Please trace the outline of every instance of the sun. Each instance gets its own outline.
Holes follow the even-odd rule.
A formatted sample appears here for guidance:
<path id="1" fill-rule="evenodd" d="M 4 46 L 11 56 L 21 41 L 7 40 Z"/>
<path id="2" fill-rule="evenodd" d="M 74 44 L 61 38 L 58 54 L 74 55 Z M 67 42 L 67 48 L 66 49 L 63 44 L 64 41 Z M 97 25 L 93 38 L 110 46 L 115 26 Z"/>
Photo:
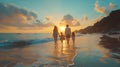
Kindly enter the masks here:
<path id="1" fill-rule="evenodd" d="M 65 31 L 65 27 L 63 26 L 60 27 L 60 32 L 64 32 Z"/>

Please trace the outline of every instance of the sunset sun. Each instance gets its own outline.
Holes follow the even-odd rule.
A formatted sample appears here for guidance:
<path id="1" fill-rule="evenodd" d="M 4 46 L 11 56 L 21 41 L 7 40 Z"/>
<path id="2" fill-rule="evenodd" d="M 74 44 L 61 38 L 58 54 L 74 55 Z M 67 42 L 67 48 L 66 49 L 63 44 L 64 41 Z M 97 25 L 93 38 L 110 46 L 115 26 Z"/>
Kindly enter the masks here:
<path id="1" fill-rule="evenodd" d="M 105 66 L 112 67 L 120 67 L 120 0 L 0 0 L 0 67 L 107 67 Z"/>
<path id="2" fill-rule="evenodd" d="M 60 27 L 60 32 L 64 32 L 65 31 L 65 27 L 63 26 Z"/>

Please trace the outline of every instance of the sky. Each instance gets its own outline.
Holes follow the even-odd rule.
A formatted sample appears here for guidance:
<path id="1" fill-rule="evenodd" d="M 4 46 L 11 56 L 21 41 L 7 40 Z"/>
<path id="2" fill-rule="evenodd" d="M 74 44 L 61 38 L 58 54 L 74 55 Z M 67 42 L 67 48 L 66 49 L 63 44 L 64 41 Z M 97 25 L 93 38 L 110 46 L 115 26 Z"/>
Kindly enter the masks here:
<path id="1" fill-rule="evenodd" d="M 64 26 L 67 24 L 69 24 L 72 29 L 72 31 L 82 29 L 88 26 L 94 25 L 94 23 L 95 23 L 104 17 L 109 15 L 110 12 L 114 10 L 120 9 L 120 0 L 0 0 L 0 33 L 51 33 L 54 26 L 55 25 L 59 26 L 57 27 Z"/>

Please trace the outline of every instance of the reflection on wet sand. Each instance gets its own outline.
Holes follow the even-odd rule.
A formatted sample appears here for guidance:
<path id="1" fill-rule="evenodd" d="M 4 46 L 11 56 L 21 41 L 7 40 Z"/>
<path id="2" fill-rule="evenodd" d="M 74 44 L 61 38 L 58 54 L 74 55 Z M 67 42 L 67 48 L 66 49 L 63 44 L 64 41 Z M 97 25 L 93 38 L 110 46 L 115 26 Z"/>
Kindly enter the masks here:
<path id="1" fill-rule="evenodd" d="M 76 45 L 75 45 L 77 48 L 77 54 L 74 60 L 74 66 L 72 67 L 118 67 L 120 66 L 119 62 L 120 64 L 120 61 L 117 59 L 111 57 L 111 50 L 108 49 L 102 46 L 102 44 L 100 43 L 102 40 L 103 39 L 99 39 L 103 36 L 100 34 L 89 34 L 81 36 L 77 38 L 76 39 Z M 115 46 L 112 42 L 111 46 L 109 46 L 110 48 L 113 44 Z M 103 45 L 106 46 L 106 44 Z M 110 42 L 105 42 L 108 43 Z M 115 49 L 117 48 L 112 48 Z"/>
<path id="2" fill-rule="evenodd" d="M 27 65 L 31 64 L 37 60 L 33 57 L 35 57 L 35 53 L 32 53 L 24 51 L 24 49 L 16 49 L 10 50 L 9 48 L 8 51 L 1 52 L 0 50 L 1 54 L 0 55 L 0 67 L 5 67 L 3 66 L 9 67 L 13 67 L 17 64 L 22 64 L 20 65 L 26 64 Z M 36 56 L 37 58 L 37 55 Z M 4 61 L 4 62 L 3 63 L 3 61 Z M 2 63 L 1 64 L 1 62 L 2 62 Z"/>
<path id="3" fill-rule="evenodd" d="M 28 46 L 20 48 L 0 49 L 0 67 L 5 67 L 3 66 L 10 67 L 33 67 L 31 66 L 38 67 L 61 67 L 59 66 L 68 67 L 69 65 L 73 65 L 74 64 L 73 60 L 76 54 L 76 50 L 75 46 L 74 48 L 72 44 L 68 47 L 65 42 L 62 44 L 60 43 L 57 45 L 56 46 L 51 43 L 53 42 L 42 45 L 38 45 Z"/>
<path id="4" fill-rule="evenodd" d="M 0 49 L 0 67 L 34 67 L 119 67 L 120 65 L 120 46 L 120 41 L 116 40 L 118 39 L 111 38 L 104 36 L 100 35 L 96 34 L 98 35 L 92 34 L 94 35 L 87 35 L 81 36 L 77 38 L 76 39 L 76 44 L 74 45 L 71 44 L 73 42 L 70 42 L 70 46 L 69 44 L 68 46 L 64 40 L 63 44 L 62 45 L 59 41 L 58 44 L 59 45 L 53 45 L 53 42 L 46 43 L 41 45 L 40 44 L 25 46 L 27 47 L 16 48 L 4 49 Z M 101 36 L 101 40 L 100 38 Z M 73 60 L 74 58 L 74 62 Z"/>
<path id="5" fill-rule="evenodd" d="M 53 57 L 54 55 L 53 59 L 54 57 L 54 63 L 55 61 L 57 65 L 61 65 L 65 67 L 71 66 L 75 64 L 74 63 L 73 61 L 76 54 L 76 50 L 75 46 L 71 45 L 67 45 L 64 40 L 63 44 L 56 45 L 53 51 Z"/>
<path id="6" fill-rule="evenodd" d="M 120 61 L 120 41 L 116 38 L 112 38 L 108 36 L 104 35 L 105 36 L 101 37 L 100 45 L 105 48 L 109 50 L 110 54 L 109 53 L 109 57 L 115 58 L 115 59 Z"/>

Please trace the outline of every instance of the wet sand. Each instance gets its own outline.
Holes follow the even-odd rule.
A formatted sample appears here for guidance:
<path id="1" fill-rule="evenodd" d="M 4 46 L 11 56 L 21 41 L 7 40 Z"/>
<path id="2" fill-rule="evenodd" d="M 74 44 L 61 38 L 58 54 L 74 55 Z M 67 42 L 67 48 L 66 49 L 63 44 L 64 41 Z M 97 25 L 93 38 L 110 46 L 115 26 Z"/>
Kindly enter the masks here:
<path id="1" fill-rule="evenodd" d="M 10 67 L 33 67 L 31 66 L 35 67 L 33 66 L 38 67 L 38 66 L 41 67 L 46 67 L 44 66 L 51 67 L 57 67 L 61 66 L 66 67 L 73 65 L 74 65 L 74 64 L 73 60 L 76 54 L 76 49 L 72 47 L 74 46 L 70 45 L 72 46 L 69 46 L 64 43 L 65 44 L 61 44 L 60 41 L 58 45 L 54 45 L 54 43 L 52 42 L 48 42 L 50 43 L 46 43 L 41 45 L 39 44 L 27 46 L 18 48 L 11 48 L 7 49 L 9 48 L 0 49 L 0 67 L 5 67 L 3 66 Z"/>
<path id="2" fill-rule="evenodd" d="M 118 39 L 113 40 L 115 39 L 109 38 L 108 40 L 110 41 L 105 41 L 103 42 L 105 43 L 100 43 L 104 41 L 103 40 L 106 40 L 103 35 L 99 34 L 95 35 L 97 34 L 93 34 L 89 35 L 90 34 L 86 35 L 80 37 L 76 39 L 76 42 L 80 42 L 76 44 L 77 50 L 77 55 L 74 60 L 75 65 L 72 67 L 120 67 L 120 58 L 119 60 L 120 56 L 120 53 L 118 53 L 111 51 L 111 49 L 109 49 L 108 46 L 111 47 L 112 46 L 112 49 L 118 49 L 119 48 L 120 50 L 120 46 L 119 47 L 118 44 L 120 45 L 120 42 L 116 41 Z M 113 55 L 117 55 L 117 58 L 113 57 Z M 117 47 L 113 47 L 112 45 L 116 46 Z M 103 46 L 107 46 L 108 47 L 105 47 Z M 112 44 L 109 44 L 110 43 Z"/>
<path id="3" fill-rule="evenodd" d="M 59 42 L 58 41 L 58 45 L 54 45 L 54 42 L 50 42 L 42 44 L 39 44 L 31 45 L 19 48 L 9 48 L 0 49 L 0 67 L 119 67 L 120 65 L 120 59 L 111 57 L 111 54 L 115 52 L 111 52 L 110 49 L 107 48 L 102 46 L 102 45 L 106 45 L 99 43 L 103 40 L 101 40 L 102 35 L 95 34 L 91 35 L 86 35 L 80 36 L 76 38 L 76 42 L 74 46 L 73 45 L 71 41 L 69 47 L 64 41 L 63 45 Z M 118 52 L 117 54 L 119 54 Z"/>

